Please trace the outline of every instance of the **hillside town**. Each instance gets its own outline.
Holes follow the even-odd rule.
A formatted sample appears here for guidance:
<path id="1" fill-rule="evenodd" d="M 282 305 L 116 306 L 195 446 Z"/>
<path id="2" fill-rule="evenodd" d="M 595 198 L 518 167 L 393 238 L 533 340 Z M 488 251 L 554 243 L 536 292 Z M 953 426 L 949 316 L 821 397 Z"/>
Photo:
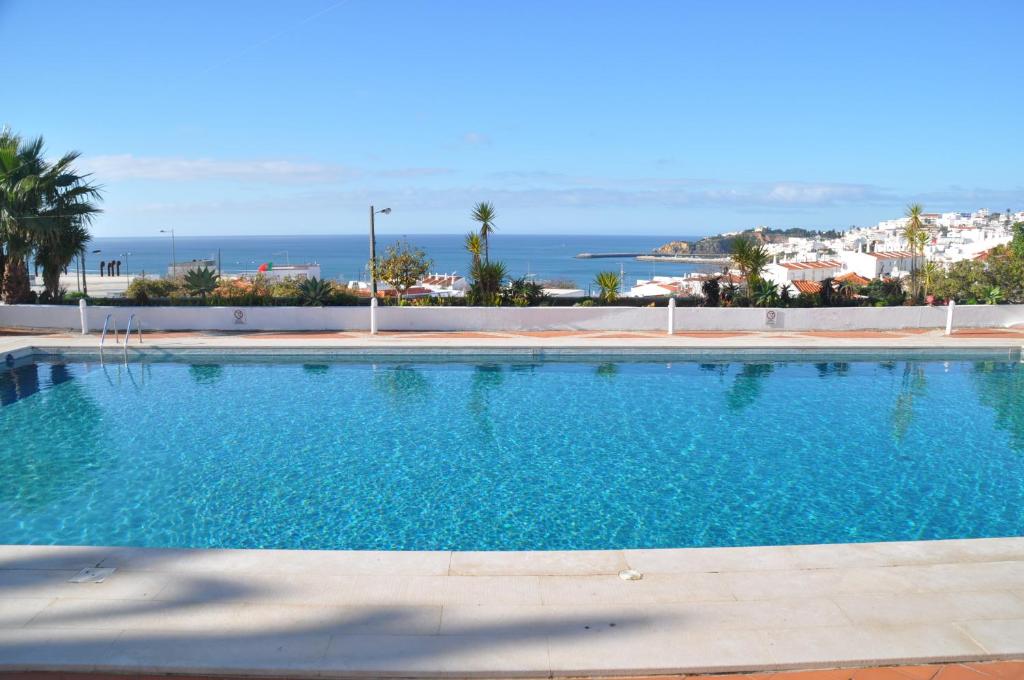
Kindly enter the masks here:
<path id="1" fill-rule="evenodd" d="M 830 279 L 837 283 L 848 282 L 862 286 L 875 279 L 901 279 L 931 263 L 944 269 L 959 261 L 984 258 L 992 249 L 1011 242 L 1014 223 L 1024 222 L 1024 211 L 993 212 L 985 208 L 973 212 L 922 213 L 920 217 L 927 239 L 916 249 L 906 242 L 905 233 L 909 217 L 885 220 L 868 227 L 855 227 L 843 232 L 806 232 L 807 235 L 770 238 L 774 231 L 763 225 L 748 231 L 723 233 L 718 239 L 723 240 L 744 236 L 760 242 L 773 260 L 765 268 L 764 278 L 781 287 L 786 287 L 792 295 L 813 294 L 821 289 L 820 281 Z M 635 284 L 621 293 L 622 297 L 642 298 L 668 295 L 702 297 L 702 285 L 711 278 L 718 278 L 723 285 L 742 283 L 741 271 L 726 265 L 724 273 L 693 272 L 682 276 L 657 276 L 636 280 Z M 682 242 L 671 242 L 661 252 L 672 253 L 671 261 L 684 261 Z"/>

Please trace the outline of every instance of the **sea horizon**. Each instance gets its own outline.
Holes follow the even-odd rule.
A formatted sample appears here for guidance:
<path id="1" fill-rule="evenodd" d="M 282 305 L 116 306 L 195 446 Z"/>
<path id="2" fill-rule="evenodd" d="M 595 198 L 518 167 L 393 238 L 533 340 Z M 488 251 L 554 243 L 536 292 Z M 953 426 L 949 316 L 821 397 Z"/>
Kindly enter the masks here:
<path id="1" fill-rule="evenodd" d="M 613 271 L 623 274 L 627 282 L 656 275 L 680 275 L 694 271 L 707 271 L 718 268 L 705 264 L 640 262 L 628 257 L 615 258 L 577 259 L 576 255 L 583 252 L 646 252 L 674 240 L 697 240 L 704 236 L 536 234 L 496 234 L 490 241 L 491 258 L 505 263 L 512 278 L 530 276 L 540 281 L 567 281 L 586 289 L 599 271 Z M 174 257 L 179 262 L 195 259 L 219 259 L 222 271 L 230 274 L 252 273 L 262 263 L 290 264 L 313 263 L 320 264 L 322 277 L 343 281 L 365 279 L 369 252 L 368 234 L 250 235 L 199 235 L 175 235 L 173 247 Z M 90 271 L 98 268 L 99 262 L 111 259 L 122 260 L 122 273 L 164 275 L 172 258 L 172 243 L 169 235 L 147 236 L 132 237 L 95 237 L 90 243 L 87 266 Z M 401 240 L 423 249 L 432 262 L 432 271 L 447 273 L 466 273 L 470 257 L 463 245 L 465 233 L 401 234 L 377 233 L 377 253 L 382 254 L 388 245 Z"/>

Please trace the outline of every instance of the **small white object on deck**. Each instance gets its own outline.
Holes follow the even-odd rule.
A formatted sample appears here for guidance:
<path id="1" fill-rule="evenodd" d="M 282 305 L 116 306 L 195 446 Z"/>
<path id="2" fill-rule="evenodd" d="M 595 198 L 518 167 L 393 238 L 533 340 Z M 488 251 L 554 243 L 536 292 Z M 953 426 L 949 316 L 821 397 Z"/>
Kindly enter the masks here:
<path id="1" fill-rule="evenodd" d="M 627 569 L 619 572 L 620 579 L 630 581 L 643 580 L 643 574 L 639 571 L 632 569 Z"/>
<path id="2" fill-rule="evenodd" d="M 78 574 L 71 578 L 68 582 L 73 583 L 101 583 L 105 581 L 107 577 L 112 575 L 116 570 L 116 568 L 91 567 L 82 569 Z"/>
<path id="3" fill-rule="evenodd" d="M 674 335 L 675 325 L 676 299 L 673 297 L 669 299 L 668 306 L 668 322 L 667 331 L 668 335 Z"/>
<path id="4" fill-rule="evenodd" d="M 946 322 L 945 335 L 947 336 L 951 335 L 953 323 L 953 314 L 956 304 L 954 300 L 950 300 L 947 306 L 947 318 Z"/>

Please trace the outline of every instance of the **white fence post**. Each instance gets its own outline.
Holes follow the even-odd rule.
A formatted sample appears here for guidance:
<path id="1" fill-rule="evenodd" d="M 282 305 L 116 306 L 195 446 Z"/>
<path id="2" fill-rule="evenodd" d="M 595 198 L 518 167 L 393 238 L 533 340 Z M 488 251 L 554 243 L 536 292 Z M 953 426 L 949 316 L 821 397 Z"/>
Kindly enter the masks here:
<path id="1" fill-rule="evenodd" d="M 377 314 L 378 300 L 374 296 L 370 302 L 370 331 L 371 335 L 376 335 L 378 331 L 377 322 Z"/>
<path id="2" fill-rule="evenodd" d="M 87 302 L 83 297 L 79 302 L 81 329 L 81 334 L 86 335 L 88 332 L 88 323 Z"/>
<path id="3" fill-rule="evenodd" d="M 668 304 L 668 310 L 667 333 L 669 335 L 674 335 L 675 323 L 676 301 L 675 297 L 670 297 Z"/>
<path id="4" fill-rule="evenodd" d="M 952 300 L 950 300 L 947 306 L 947 316 L 945 332 L 947 336 L 951 335 L 953 324 L 953 314 L 956 303 Z"/>

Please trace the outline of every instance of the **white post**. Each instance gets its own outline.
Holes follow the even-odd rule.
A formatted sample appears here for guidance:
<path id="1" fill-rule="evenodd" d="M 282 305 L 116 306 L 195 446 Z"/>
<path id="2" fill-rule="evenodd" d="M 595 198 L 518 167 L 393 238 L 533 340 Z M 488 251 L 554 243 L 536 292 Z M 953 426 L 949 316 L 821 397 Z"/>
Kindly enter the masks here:
<path id="1" fill-rule="evenodd" d="M 953 314 L 955 306 L 955 301 L 950 300 L 947 306 L 947 318 L 946 322 L 945 335 L 951 335 L 953 324 Z"/>
<path id="2" fill-rule="evenodd" d="M 667 334 L 674 335 L 675 323 L 676 301 L 675 297 L 671 297 L 668 304 L 668 311 Z"/>
<path id="3" fill-rule="evenodd" d="M 87 303 L 84 298 L 79 301 L 81 332 L 84 335 L 88 333 L 88 324 Z"/>
<path id="4" fill-rule="evenodd" d="M 377 324 L 377 313 L 378 301 L 376 297 L 372 297 L 370 304 L 370 332 L 372 335 L 376 335 L 378 331 Z"/>

